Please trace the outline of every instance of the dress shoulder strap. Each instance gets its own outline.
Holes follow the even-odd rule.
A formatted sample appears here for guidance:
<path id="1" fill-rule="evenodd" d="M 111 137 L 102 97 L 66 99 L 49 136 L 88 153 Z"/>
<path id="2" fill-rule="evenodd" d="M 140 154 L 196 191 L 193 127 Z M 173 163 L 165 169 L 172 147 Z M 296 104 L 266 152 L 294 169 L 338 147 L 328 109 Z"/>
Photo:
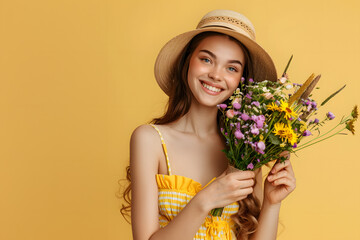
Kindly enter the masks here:
<path id="1" fill-rule="evenodd" d="M 169 159 L 166 146 L 165 142 L 162 135 L 160 131 L 155 125 L 151 124 L 150 124 L 158 133 L 161 139 L 162 145 L 166 160 L 167 167 L 168 171 L 168 175 L 171 175 L 171 171 Z"/>

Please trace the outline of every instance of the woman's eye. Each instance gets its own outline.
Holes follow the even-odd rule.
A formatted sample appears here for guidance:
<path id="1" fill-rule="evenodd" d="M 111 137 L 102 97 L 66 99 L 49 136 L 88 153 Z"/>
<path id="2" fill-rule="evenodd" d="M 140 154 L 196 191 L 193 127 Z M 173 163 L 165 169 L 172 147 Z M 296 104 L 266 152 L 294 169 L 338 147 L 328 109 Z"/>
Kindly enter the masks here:
<path id="1" fill-rule="evenodd" d="M 232 71 L 236 72 L 237 70 L 237 69 L 233 67 L 229 67 L 230 71 Z"/>
<path id="2" fill-rule="evenodd" d="M 208 63 L 209 61 L 210 63 L 210 59 L 206 58 L 201 58 L 201 60 Z"/>

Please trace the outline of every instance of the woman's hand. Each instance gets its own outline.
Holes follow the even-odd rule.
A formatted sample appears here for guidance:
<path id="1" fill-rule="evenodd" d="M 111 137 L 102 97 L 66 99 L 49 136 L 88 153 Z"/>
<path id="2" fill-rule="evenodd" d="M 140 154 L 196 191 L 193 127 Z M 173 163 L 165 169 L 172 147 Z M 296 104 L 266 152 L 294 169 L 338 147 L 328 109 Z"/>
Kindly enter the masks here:
<path id="1" fill-rule="evenodd" d="M 289 151 L 285 151 L 280 154 L 280 156 L 285 156 L 288 158 L 282 163 L 276 162 L 269 173 L 269 174 L 264 183 L 264 201 L 268 201 L 269 204 L 277 204 L 281 202 L 285 198 L 295 189 L 296 185 L 296 181 L 290 160 L 289 161 L 290 155 Z"/>
<path id="2" fill-rule="evenodd" d="M 241 171 L 229 166 L 229 168 L 206 187 L 198 193 L 203 196 L 203 199 L 206 207 L 210 210 L 214 208 L 219 208 L 224 207 L 230 204 L 243 199 L 253 192 L 255 173 L 252 171 Z"/>

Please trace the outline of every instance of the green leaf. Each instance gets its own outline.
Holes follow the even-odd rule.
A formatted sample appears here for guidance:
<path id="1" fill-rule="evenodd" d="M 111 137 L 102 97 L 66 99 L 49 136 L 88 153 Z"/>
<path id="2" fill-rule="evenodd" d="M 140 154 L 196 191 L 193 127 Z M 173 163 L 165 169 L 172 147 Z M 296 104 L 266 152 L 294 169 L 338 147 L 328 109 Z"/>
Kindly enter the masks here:
<path id="1" fill-rule="evenodd" d="M 274 135 L 273 133 L 270 133 L 269 138 L 270 142 L 275 145 L 280 145 L 282 143 L 279 137 Z"/>
<path id="2" fill-rule="evenodd" d="M 326 99 L 321 103 L 321 107 L 322 106 L 328 102 L 328 101 L 336 95 L 342 90 L 345 88 L 346 84 L 344 86 L 332 94 Z"/>

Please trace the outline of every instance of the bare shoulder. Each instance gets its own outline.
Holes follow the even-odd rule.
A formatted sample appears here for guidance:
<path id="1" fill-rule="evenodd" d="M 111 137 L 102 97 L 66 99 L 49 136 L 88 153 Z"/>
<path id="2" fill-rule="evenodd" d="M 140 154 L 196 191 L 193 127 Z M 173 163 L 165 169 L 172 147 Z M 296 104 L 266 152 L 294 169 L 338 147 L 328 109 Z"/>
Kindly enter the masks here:
<path id="1" fill-rule="evenodd" d="M 161 141 L 159 135 L 153 127 L 148 124 L 143 124 L 134 129 L 131 136 L 130 145 L 130 155 L 131 159 L 139 159 L 140 161 L 144 160 L 151 160 L 149 159 L 157 160 L 161 153 L 162 148 L 161 147 Z"/>
<path id="2" fill-rule="evenodd" d="M 153 139 L 159 136 L 158 135 L 156 132 L 156 131 L 151 125 L 147 124 L 143 124 L 135 128 L 131 136 L 131 140 L 135 140 L 135 141 L 143 139 L 146 140 Z"/>
<path id="3" fill-rule="evenodd" d="M 132 145 L 141 145 L 141 147 L 144 147 L 149 146 L 150 148 L 157 149 L 156 146 L 161 146 L 161 140 L 159 135 L 157 132 L 151 125 L 147 124 L 145 124 L 138 126 L 132 133 L 130 143 Z"/>

